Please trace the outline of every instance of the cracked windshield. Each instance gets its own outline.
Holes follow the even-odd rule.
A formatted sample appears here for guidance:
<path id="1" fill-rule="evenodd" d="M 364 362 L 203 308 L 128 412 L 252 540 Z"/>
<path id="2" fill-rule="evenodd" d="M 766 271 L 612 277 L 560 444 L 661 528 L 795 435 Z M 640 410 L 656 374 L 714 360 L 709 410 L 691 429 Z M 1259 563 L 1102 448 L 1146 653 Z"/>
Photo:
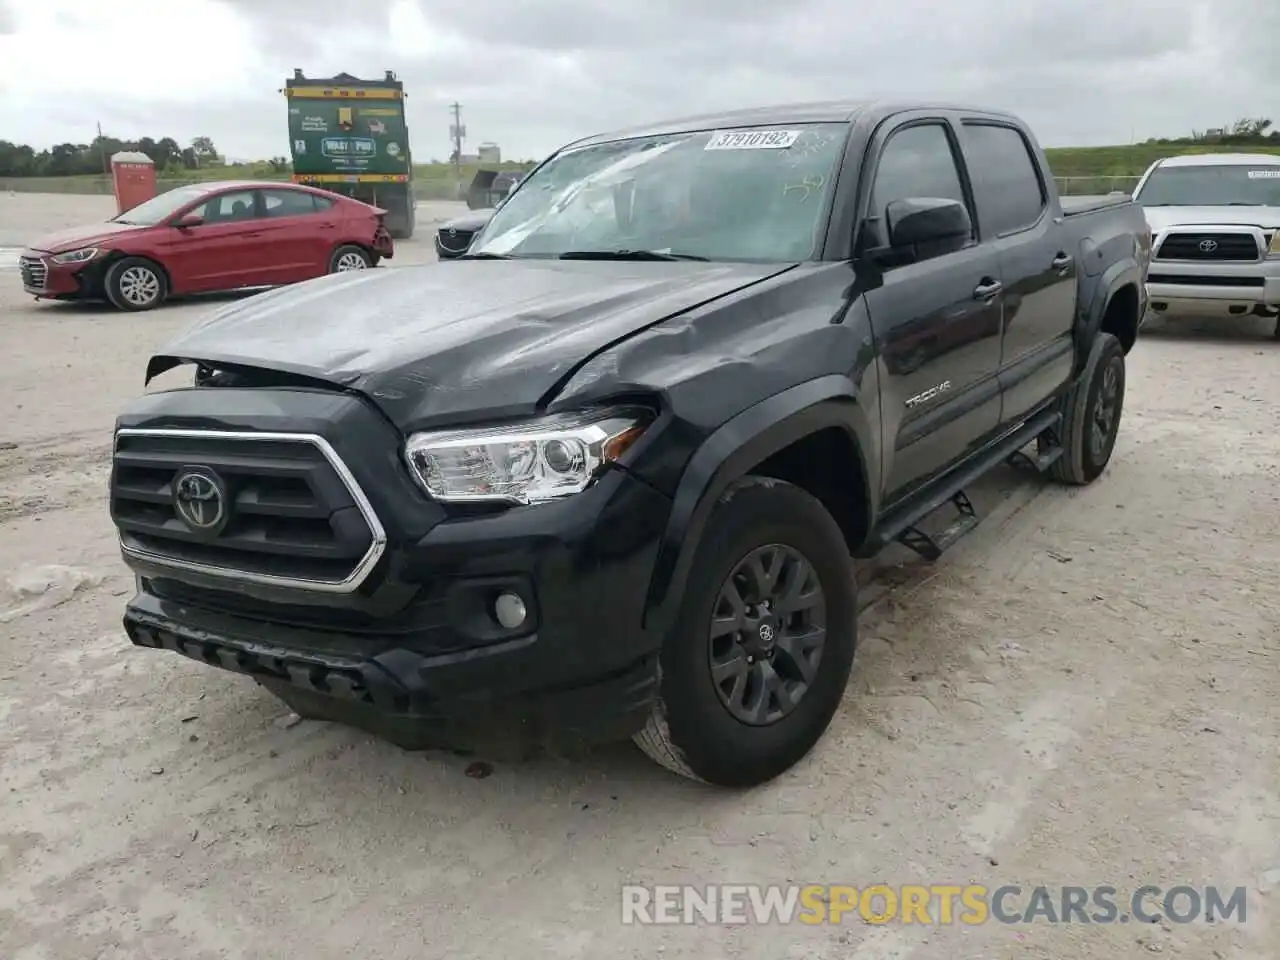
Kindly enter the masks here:
<path id="1" fill-rule="evenodd" d="M 470 251 L 472 256 L 551 257 L 631 256 L 655 253 L 660 258 L 755 261 L 793 261 L 811 258 L 818 244 L 823 210 L 832 184 L 834 167 L 844 144 L 845 124 L 795 124 L 784 130 L 742 129 L 636 138 L 565 151 L 533 174 L 498 212 Z"/>

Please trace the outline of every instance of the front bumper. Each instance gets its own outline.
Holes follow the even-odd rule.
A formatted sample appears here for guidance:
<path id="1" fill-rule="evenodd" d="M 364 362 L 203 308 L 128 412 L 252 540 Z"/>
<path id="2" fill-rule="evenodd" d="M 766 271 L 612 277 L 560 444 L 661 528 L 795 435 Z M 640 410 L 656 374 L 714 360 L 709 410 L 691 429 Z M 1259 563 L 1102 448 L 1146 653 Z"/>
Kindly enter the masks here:
<path id="1" fill-rule="evenodd" d="M 1280 276 L 1200 276 L 1172 275 L 1162 266 L 1158 268 L 1153 264 L 1146 288 L 1152 308 L 1158 311 L 1225 312 L 1246 313 L 1258 307 L 1269 309 L 1280 308 Z"/>
<path id="2" fill-rule="evenodd" d="M 68 264 L 57 264 L 48 252 L 25 249 L 20 255 L 19 266 L 24 292 L 41 299 L 62 300 L 101 299 L 105 296 L 103 283 L 106 264 L 101 258 L 82 263 Z"/>
<path id="3" fill-rule="evenodd" d="M 137 646 L 174 651 L 201 662 L 330 699 L 355 725 L 373 729 L 372 721 L 409 720 L 445 745 L 472 745 L 484 730 L 515 730 L 544 744 L 589 743 L 624 738 L 643 726 L 656 694 L 656 657 L 662 638 L 643 625 L 644 606 L 658 545 L 670 508 L 669 498 L 621 470 L 608 471 L 588 490 L 564 501 L 502 510 L 447 515 L 402 477 L 387 475 L 399 458 L 373 455 L 360 444 L 381 444 L 389 437 L 374 419 L 358 423 L 358 412 L 342 416 L 347 428 L 330 438 L 373 503 L 387 534 L 387 552 L 374 574 L 348 597 L 217 579 L 125 555 L 139 585 L 124 614 L 124 630 Z M 500 592 L 517 592 L 526 603 L 527 626 L 507 631 L 492 618 L 492 599 Z M 237 389 L 216 388 L 234 408 Z"/>

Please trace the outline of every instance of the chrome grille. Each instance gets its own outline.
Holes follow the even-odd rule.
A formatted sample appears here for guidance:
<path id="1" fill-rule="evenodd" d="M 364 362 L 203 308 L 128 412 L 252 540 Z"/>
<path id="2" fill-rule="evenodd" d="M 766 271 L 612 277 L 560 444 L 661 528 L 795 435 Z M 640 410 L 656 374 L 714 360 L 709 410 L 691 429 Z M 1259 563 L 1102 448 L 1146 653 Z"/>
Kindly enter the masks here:
<path id="1" fill-rule="evenodd" d="M 1256 262 L 1259 258 L 1259 248 L 1255 235 L 1246 233 L 1187 232 L 1183 233 L 1170 233 L 1165 237 L 1156 253 L 1156 260 L 1180 260 L 1220 262 Z"/>
<path id="2" fill-rule="evenodd" d="M 110 485 L 110 509 L 126 555 L 167 568 L 271 584 L 337 592 L 353 591 L 374 567 L 385 547 L 385 533 L 362 491 L 336 453 L 323 439 L 308 435 L 124 429 L 117 433 Z M 179 482 L 193 471 L 215 478 L 221 486 L 218 500 L 227 514 L 221 528 L 200 531 L 183 518 L 177 497 Z"/>
<path id="3" fill-rule="evenodd" d="M 42 259 L 24 256 L 19 258 L 19 269 L 24 287 L 41 290 L 45 289 L 47 285 L 48 268 Z"/>

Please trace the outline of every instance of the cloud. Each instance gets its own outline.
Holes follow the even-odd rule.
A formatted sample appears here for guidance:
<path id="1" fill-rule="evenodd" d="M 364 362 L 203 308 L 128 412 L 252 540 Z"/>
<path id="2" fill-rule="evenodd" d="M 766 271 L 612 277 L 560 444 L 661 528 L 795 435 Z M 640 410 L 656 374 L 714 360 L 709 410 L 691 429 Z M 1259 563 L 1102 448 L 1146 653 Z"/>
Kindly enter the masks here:
<path id="1" fill-rule="evenodd" d="M 650 0 L 643 4 L 601 0 L 391 0 L 366 4 L 357 18 L 346 0 L 121 0 L 97 14 L 90 4 L 45 0 L 38 6 L 10 8 L 12 36 L 0 38 L 0 60 L 13 78 L 0 103 L 11 137 L 41 144 L 87 137 L 98 119 L 116 135 L 208 136 L 233 157 L 269 156 L 287 150 L 284 102 L 277 90 L 295 66 L 316 77 L 345 72 L 374 77 L 393 68 L 405 82 L 414 153 L 423 158 L 448 155 L 449 103 L 461 102 L 471 144 L 496 140 L 508 157 L 539 157 L 577 136 L 672 116 L 757 104 L 834 98 L 931 97 L 1009 109 L 1026 117 L 1047 145 L 1103 144 L 1219 126 L 1242 116 L 1263 115 L 1274 106 L 1274 38 L 1280 35 L 1280 5 L 1274 0 L 1088 0 L 1007 4 L 997 0 L 896 0 L 859 4 L 842 0 Z M 147 57 L 127 55 L 141 44 Z"/>

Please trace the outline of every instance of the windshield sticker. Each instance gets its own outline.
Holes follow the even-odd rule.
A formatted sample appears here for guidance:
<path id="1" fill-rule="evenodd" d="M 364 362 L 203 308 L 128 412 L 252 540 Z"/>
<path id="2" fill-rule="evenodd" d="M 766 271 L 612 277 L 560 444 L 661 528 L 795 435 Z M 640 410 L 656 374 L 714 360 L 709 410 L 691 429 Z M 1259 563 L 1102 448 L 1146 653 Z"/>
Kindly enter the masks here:
<path id="1" fill-rule="evenodd" d="M 1280 167 L 1274 169 L 1256 170 L 1250 170 L 1247 175 L 1249 179 L 1280 179 Z"/>
<path id="2" fill-rule="evenodd" d="M 745 131 L 726 131 L 713 134 L 705 146 L 705 150 L 786 149 L 790 148 L 800 136 L 801 131 L 791 130 L 749 130 Z"/>

